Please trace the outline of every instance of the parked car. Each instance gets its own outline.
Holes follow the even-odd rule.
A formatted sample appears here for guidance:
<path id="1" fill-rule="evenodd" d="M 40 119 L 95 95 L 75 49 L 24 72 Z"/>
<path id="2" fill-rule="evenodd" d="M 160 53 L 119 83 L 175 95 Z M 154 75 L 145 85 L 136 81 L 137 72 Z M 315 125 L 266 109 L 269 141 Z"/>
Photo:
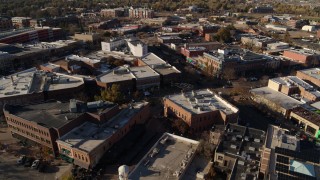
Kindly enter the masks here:
<path id="1" fill-rule="evenodd" d="M 24 154 L 22 157 L 21 155 L 17 161 L 17 164 L 24 164 L 26 160 L 26 156 Z"/>
<path id="2" fill-rule="evenodd" d="M 40 164 L 40 160 L 38 159 L 34 161 L 33 162 L 31 166 L 32 169 L 38 169 L 38 168 Z"/>
<path id="3" fill-rule="evenodd" d="M 24 165 L 26 167 L 30 167 L 31 166 L 33 161 L 34 161 L 34 158 L 30 157 L 27 157 Z"/>
<path id="4" fill-rule="evenodd" d="M 45 162 L 41 162 L 39 165 L 38 171 L 41 172 L 45 172 L 46 166 L 47 168 L 47 163 Z"/>

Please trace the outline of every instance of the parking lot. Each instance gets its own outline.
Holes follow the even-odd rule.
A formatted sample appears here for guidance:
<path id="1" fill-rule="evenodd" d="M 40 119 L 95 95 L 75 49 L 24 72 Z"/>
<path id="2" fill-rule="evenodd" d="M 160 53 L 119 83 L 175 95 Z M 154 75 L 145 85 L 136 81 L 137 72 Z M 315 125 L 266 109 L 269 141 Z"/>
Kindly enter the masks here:
<path id="1" fill-rule="evenodd" d="M 71 166 L 70 164 L 64 163 L 57 165 L 48 165 L 44 170 L 44 172 L 40 172 L 36 169 L 32 169 L 31 167 L 24 167 L 24 165 L 17 165 L 17 161 L 21 155 L 25 155 L 30 156 L 32 151 L 32 147 L 25 147 L 20 145 L 18 140 L 11 137 L 10 132 L 7 131 L 7 128 L 0 128 L 0 140 L 2 149 L 0 151 L 0 179 L 11 180 L 25 179 L 32 180 L 50 180 L 61 179 L 62 176 L 70 172 Z M 56 162 L 53 163 L 56 164 Z"/>

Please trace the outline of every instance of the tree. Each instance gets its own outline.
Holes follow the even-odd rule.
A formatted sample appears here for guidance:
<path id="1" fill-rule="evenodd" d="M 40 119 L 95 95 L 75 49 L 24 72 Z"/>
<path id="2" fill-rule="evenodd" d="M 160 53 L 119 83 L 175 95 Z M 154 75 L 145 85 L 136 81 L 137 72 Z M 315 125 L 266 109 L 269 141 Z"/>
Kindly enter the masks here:
<path id="1" fill-rule="evenodd" d="M 228 25 L 230 26 L 220 28 L 217 33 L 215 38 L 219 41 L 222 42 L 226 43 L 230 43 L 232 40 L 232 35 L 231 31 L 235 30 L 235 27 L 231 25 Z"/>
<path id="2" fill-rule="evenodd" d="M 292 40 L 290 35 L 288 31 L 287 30 L 284 36 L 284 41 L 287 43 L 292 43 Z"/>
<path id="3" fill-rule="evenodd" d="M 104 89 L 106 90 L 101 90 L 100 95 L 101 96 L 95 96 L 95 99 L 98 100 L 108 101 L 116 103 L 122 102 L 124 98 L 123 93 L 122 95 L 120 85 L 116 84 L 114 84 L 109 88 Z"/>
<path id="4" fill-rule="evenodd" d="M 177 118 L 178 119 L 174 119 L 173 122 L 172 127 L 178 131 L 179 133 L 184 134 L 188 132 L 189 128 L 188 124 L 186 123 L 182 120 Z"/>

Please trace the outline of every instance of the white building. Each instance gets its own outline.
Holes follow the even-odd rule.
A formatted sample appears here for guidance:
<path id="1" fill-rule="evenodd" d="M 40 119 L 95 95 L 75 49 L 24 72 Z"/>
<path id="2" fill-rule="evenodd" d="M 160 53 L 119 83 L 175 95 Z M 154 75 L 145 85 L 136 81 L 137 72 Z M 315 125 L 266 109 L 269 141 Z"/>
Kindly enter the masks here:
<path id="1" fill-rule="evenodd" d="M 303 31 L 312 32 L 316 30 L 315 26 L 307 25 L 303 26 L 302 29 Z"/>
<path id="2" fill-rule="evenodd" d="M 267 44 L 267 48 L 271 50 L 281 49 L 285 49 L 289 48 L 289 44 L 284 42 L 279 42 L 275 43 Z"/>
<path id="3" fill-rule="evenodd" d="M 116 38 L 118 39 L 112 39 L 108 42 L 101 42 L 102 51 L 106 51 L 108 52 L 113 51 L 120 47 L 125 45 L 126 43 L 127 42 L 123 39 L 122 39 Z"/>
<path id="4" fill-rule="evenodd" d="M 134 40 L 132 41 L 127 41 L 128 45 L 129 48 L 131 53 L 132 53 L 132 55 L 139 57 L 141 57 L 147 54 L 148 52 L 148 46 L 139 40 Z"/>
<path id="5" fill-rule="evenodd" d="M 268 24 L 264 26 L 268 29 L 271 29 L 277 31 L 287 31 L 288 29 L 288 27 L 284 26 L 269 24 Z"/>

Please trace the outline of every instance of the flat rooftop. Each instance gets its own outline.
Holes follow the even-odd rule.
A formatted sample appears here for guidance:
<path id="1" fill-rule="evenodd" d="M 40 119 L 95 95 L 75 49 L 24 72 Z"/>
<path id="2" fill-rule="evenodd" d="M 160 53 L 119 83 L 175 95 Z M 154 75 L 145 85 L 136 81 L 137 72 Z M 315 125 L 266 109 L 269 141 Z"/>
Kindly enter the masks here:
<path id="1" fill-rule="evenodd" d="M 310 68 L 312 69 L 308 69 L 300 70 L 298 71 L 304 74 L 308 75 L 318 80 L 320 80 L 320 69 L 318 68 Z"/>
<path id="2" fill-rule="evenodd" d="M 148 66 L 139 66 L 137 67 L 130 67 L 130 70 L 131 72 L 136 78 L 138 80 L 141 78 L 155 77 L 160 76 L 159 74 Z"/>
<path id="3" fill-rule="evenodd" d="M 157 72 L 162 75 L 166 75 L 174 73 L 182 73 L 178 70 L 173 66 L 172 66 L 162 59 L 153 53 L 148 53 L 148 54 L 142 57 L 141 60 L 142 61 Z"/>
<path id="4" fill-rule="evenodd" d="M 68 60 L 80 61 L 91 64 L 95 64 L 100 63 L 100 60 L 99 59 L 95 59 L 86 57 L 82 57 L 77 55 L 70 55 L 65 58 Z"/>
<path id="5" fill-rule="evenodd" d="M 131 80 L 135 78 L 135 77 L 128 68 L 121 66 L 122 67 L 117 67 L 103 74 L 96 77 L 97 81 L 99 81 L 105 83 L 117 82 Z"/>
<path id="6" fill-rule="evenodd" d="M 69 110 L 69 102 L 65 103 L 64 103 L 57 101 L 52 101 L 50 102 L 42 103 L 38 104 L 34 104 L 21 106 L 6 105 L 6 109 L 12 114 L 16 116 L 35 123 L 48 128 L 59 128 L 70 122 L 81 115 L 83 113 L 71 113 Z"/>
<path id="7" fill-rule="evenodd" d="M 199 90 L 188 92 L 177 94 L 166 96 L 166 98 L 190 112 L 196 114 L 200 114 L 212 111 L 214 111 L 218 110 L 228 114 L 238 113 L 238 109 L 234 106 L 211 91 L 207 89 L 201 89 L 203 90 Z"/>
<path id="8" fill-rule="evenodd" d="M 292 109 L 302 104 L 304 104 L 303 103 L 280 92 L 274 90 L 268 87 L 264 87 L 260 88 L 256 88 L 249 91 L 255 95 L 260 96 L 274 103 L 279 105 L 285 109 Z"/>
<path id="9" fill-rule="evenodd" d="M 313 88 L 313 86 L 306 82 L 296 76 L 288 76 L 284 77 L 279 77 L 271 79 L 271 80 L 276 82 L 282 85 L 290 87 L 294 86 L 298 86 L 302 87 L 307 90 L 312 90 Z"/>
<path id="10" fill-rule="evenodd" d="M 291 49 L 290 50 L 286 50 L 286 51 L 293 52 L 295 53 L 304 55 L 309 56 L 316 55 L 314 56 L 319 56 L 320 53 L 317 51 L 305 49 L 293 49 L 295 50 Z"/>
<path id="11" fill-rule="evenodd" d="M 84 84 L 84 79 L 68 75 L 57 73 L 51 73 L 40 71 L 35 68 L 32 68 L 27 70 L 16 73 L 2 78 L 0 82 L 0 98 L 5 97 L 21 95 L 33 93 L 37 93 L 45 91 L 49 91 L 65 89 L 71 88 L 78 87 Z"/>
<path id="12" fill-rule="evenodd" d="M 274 149 L 277 147 L 278 147 L 291 150 L 294 151 L 299 151 L 300 149 L 300 140 L 295 136 L 289 134 L 288 130 L 273 125 L 269 125 L 268 130 L 266 141 L 266 147 L 269 148 Z"/>
<path id="13" fill-rule="evenodd" d="M 308 121 L 318 126 L 320 126 L 320 114 L 319 110 L 312 109 L 312 108 L 307 109 L 302 107 L 297 107 L 293 109 L 292 108 L 292 113 L 294 113 L 300 116 L 301 117 L 302 117 Z"/>
<path id="14" fill-rule="evenodd" d="M 156 143 L 143 159 L 136 165 L 134 169 L 129 175 L 129 179 L 152 180 L 174 179 L 178 179 L 182 177 L 182 176 L 188 168 L 189 164 L 192 162 L 199 143 L 200 142 L 167 133 L 165 133 Z"/>
<path id="15" fill-rule="evenodd" d="M 89 122 L 85 123 L 79 127 L 75 128 L 71 131 L 59 139 L 59 143 L 88 152 L 90 152 L 100 145 L 100 144 L 104 142 L 109 138 L 119 129 L 126 125 L 133 116 L 138 112 L 146 105 L 149 103 L 145 102 L 137 102 L 132 104 L 132 108 L 128 107 L 123 109 L 109 120 L 103 124 L 100 125 Z"/>

